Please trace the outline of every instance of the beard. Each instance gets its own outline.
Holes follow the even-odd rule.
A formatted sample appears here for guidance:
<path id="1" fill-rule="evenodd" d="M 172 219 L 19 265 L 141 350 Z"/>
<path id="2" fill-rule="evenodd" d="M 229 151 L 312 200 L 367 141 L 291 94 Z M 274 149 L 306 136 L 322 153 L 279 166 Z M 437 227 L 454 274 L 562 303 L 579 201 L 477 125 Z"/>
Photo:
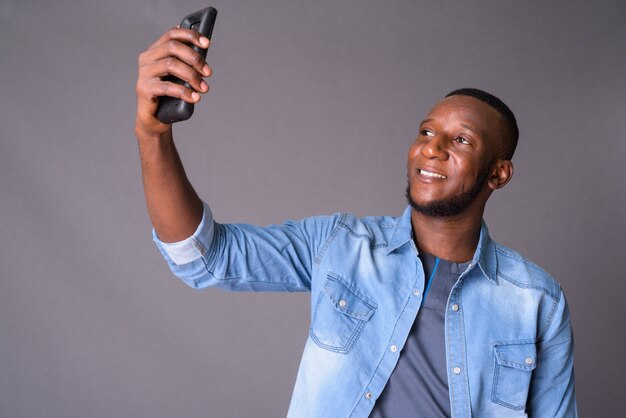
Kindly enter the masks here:
<path id="1" fill-rule="evenodd" d="M 489 168 L 492 164 L 488 164 L 478 175 L 475 182 L 470 189 L 450 198 L 437 200 L 423 205 L 414 201 L 411 196 L 411 185 L 409 180 L 407 183 L 406 196 L 409 204 L 414 210 L 427 216 L 440 218 L 457 216 L 464 212 L 476 199 L 488 181 L 490 172 Z"/>

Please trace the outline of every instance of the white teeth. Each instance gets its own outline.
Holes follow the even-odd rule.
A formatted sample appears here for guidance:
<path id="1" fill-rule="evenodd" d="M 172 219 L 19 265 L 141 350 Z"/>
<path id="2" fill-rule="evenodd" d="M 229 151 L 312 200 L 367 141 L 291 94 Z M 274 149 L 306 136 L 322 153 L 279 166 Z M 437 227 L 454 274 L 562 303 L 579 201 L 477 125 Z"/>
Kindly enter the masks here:
<path id="1" fill-rule="evenodd" d="M 420 174 L 423 175 L 438 178 L 445 179 L 446 177 L 442 175 L 435 173 L 430 172 L 423 170 L 419 170 Z"/>

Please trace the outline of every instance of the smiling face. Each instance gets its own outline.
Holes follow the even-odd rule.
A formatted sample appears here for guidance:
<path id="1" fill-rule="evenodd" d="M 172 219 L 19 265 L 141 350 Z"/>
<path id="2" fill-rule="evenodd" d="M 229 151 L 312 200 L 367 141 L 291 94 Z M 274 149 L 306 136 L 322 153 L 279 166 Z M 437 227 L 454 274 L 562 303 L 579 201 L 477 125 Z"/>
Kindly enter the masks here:
<path id="1" fill-rule="evenodd" d="M 407 169 L 408 182 L 407 195 L 410 204 L 416 211 L 429 216 L 440 217 L 458 216 L 470 209 L 482 211 L 489 196 L 493 190 L 504 186 L 512 174 L 512 166 L 510 162 L 499 158 L 502 153 L 502 137 L 505 133 L 502 117 L 497 111 L 487 104 L 473 97 L 458 95 L 453 95 L 436 104 L 420 125 L 418 137 L 409 150 Z"/>

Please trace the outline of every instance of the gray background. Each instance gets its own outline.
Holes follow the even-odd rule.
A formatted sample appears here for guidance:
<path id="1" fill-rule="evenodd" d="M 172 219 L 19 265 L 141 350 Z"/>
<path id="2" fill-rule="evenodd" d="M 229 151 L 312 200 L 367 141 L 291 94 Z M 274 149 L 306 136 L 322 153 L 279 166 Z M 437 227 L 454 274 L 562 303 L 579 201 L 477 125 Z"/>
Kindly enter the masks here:
<path id="1" fill-rule="evenodd" d="M 417 126 L 432 104 L 452 89 L 467 86 L 481 87 L 503 98 L 516 113 L 521 130 L 514 181 L 493 196 L 486 215 L 493 238 L 526 254 L 558 278 L 567 294 L 575 327 L 577 391 L 582 416 L 623 417 L 625 283 L 626 185 L 623 164 L 626 147 L 626 47 L 624 1 L 377 1 L 211 0 L 219 13 L 209 60 L 214 69 L 209 96 L 205 96 L 193 119 L 174 130 L 190 178 L 219 220 L 265 224 L 322 213 L 400 214 L 404 207 L 406 153 L 417 132 Z M 232 294 L 220 291 L 193 291 L 173 278 L 152 243 L 142 193 L 138 155 L 133 132 L 137 55 L 186 13 L 205 7 L 205 2 L 156 0 L 52 1 L 1 0 L 0 7 L 0 236 L 0 417 L 279 417 L 286 413 L 308 327 L 309 302 L 306 294 Z"/>

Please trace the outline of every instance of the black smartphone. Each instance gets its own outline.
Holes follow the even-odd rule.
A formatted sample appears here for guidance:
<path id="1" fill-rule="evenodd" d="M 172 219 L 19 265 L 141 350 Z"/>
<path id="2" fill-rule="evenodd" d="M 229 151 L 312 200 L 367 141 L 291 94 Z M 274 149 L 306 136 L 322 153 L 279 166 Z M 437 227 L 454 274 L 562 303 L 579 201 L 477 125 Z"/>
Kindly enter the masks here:
<path id="1" fill-rule="evenodd" d="M 162 122 L 168 124 L 186 120 L 192 116 L 194 109 L 194 104 L 185 102 L 186 101 L 176 98 L 162 95 L 159 99 L 159 104 L 155 116 Z M 217 13 L 216 9 L 212 7 L 208 7 L 188 15 L 182 20 L 180 27 L 195 30 L 210 39 L 211 37 Z M 167 76 L 165 80 L 174 82 L 190 88 L 189 84 L 174 76 Z M 203 58 L 206 58 L 207 50 L 192 45 L 193 49 L 201 54 Z"/>

